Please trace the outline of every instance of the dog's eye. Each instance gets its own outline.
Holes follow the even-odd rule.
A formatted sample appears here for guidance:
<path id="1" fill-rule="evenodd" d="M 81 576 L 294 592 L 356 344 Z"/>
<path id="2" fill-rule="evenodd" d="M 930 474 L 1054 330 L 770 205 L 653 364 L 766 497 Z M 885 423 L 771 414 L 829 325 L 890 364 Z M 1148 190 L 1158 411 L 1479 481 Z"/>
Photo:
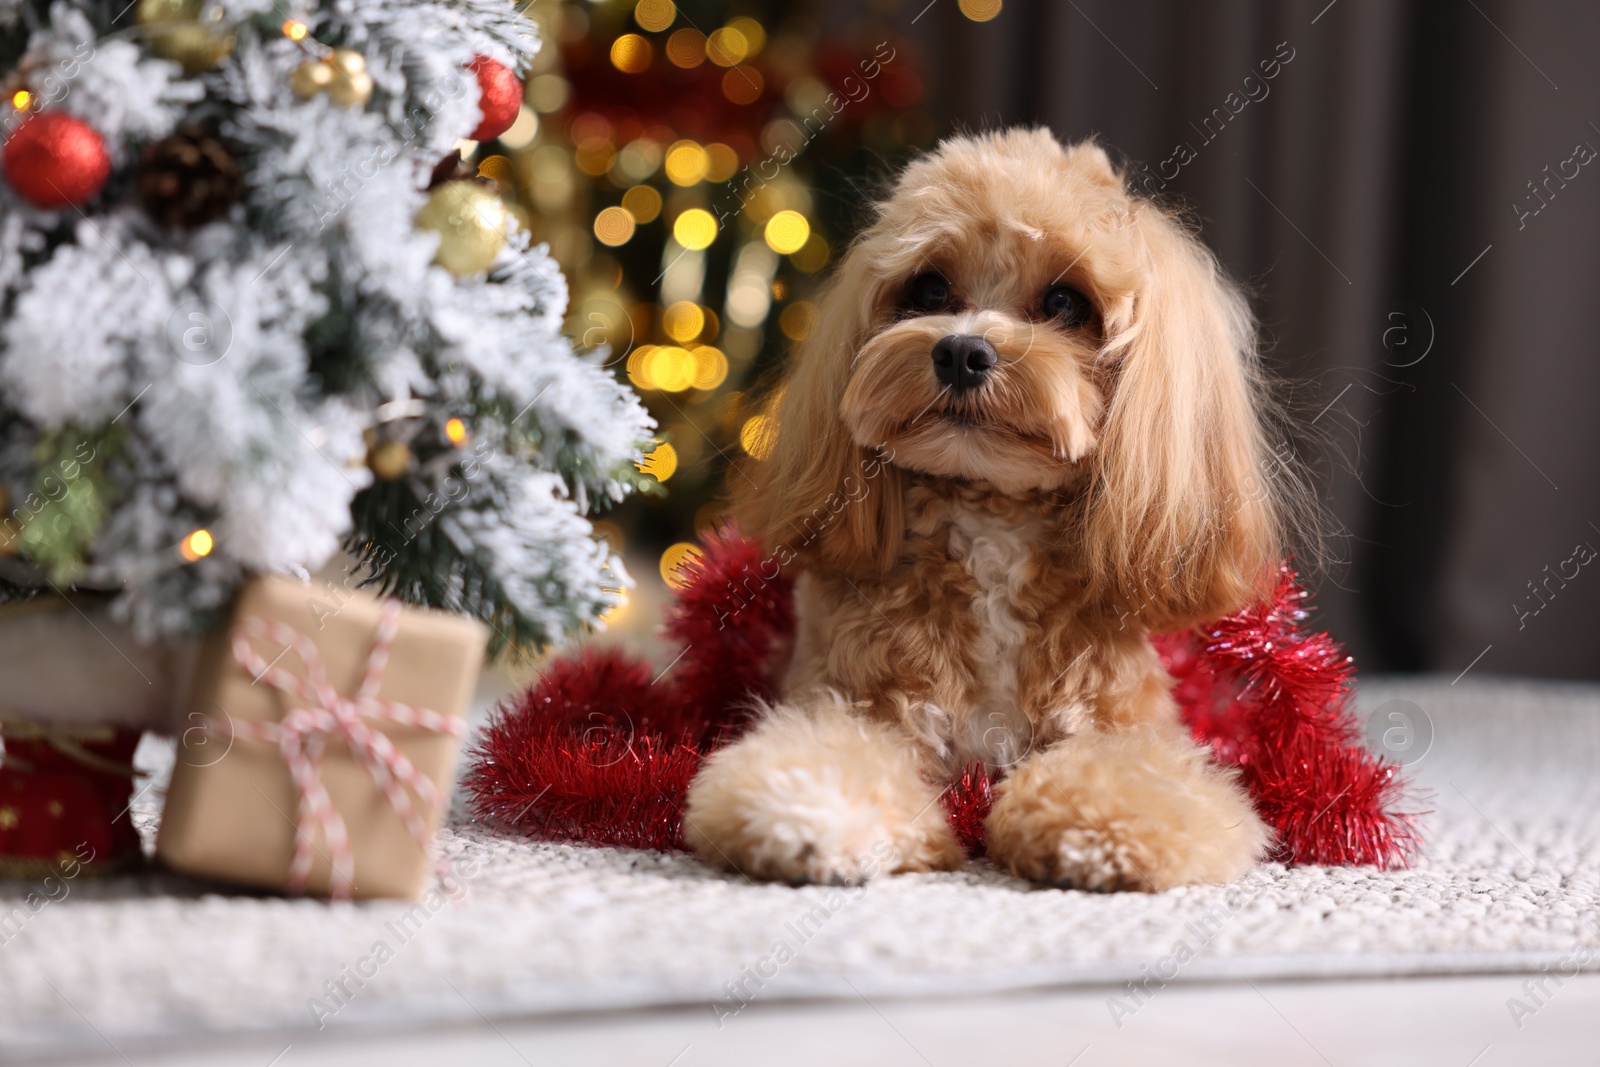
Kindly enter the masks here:
<path id="1" fill-rule="evenodd" d="M 1045 317 L 1057 320 L 1061 324 L 1067 326 L 1079 326 L 1087 322 L 1092 314 L 1093 306 L 1085 295 L 1073 287 L 1064 285 L 1054 285 L 1047 290 L 1041 300 L 1041 311 Z"/>
<path id="2" fill-rule="evenodd" d="M 952 297 L 950 285 L 944 277 L 934 272 L 927 272 L 918 275 L 912 279 L 907 288 L 904 304 L 905 309 L 914 314 L 928 314 L 946 309 L 951 305 Z"/>

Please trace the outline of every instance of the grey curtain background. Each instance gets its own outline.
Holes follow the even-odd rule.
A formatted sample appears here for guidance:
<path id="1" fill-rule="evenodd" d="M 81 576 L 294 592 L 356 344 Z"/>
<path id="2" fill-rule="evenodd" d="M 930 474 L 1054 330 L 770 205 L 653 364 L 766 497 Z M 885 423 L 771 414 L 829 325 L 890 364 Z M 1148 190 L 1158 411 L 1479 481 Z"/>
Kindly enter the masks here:
<path id="1" fill-rule="evenodd" d="M 1195 152 L 1167 187 L 1197 210 L 1209 242 L 1252 294 L 1274 368 L 1293 383 L 1291 396 L 1334 523 L 1336 563 L 1316 579 L 1320 622 L 1346 643 L 1363 668 L 1600 678 L 1600 562 L 1584 562 L 1600 544 L 1600 321 L 1600 163 L 1580 160 L 1600 145 L 1600 4 L 1575 3 L 1216 0 L 1008 0 L 993 22 L 972 23 L 952 1 L 916 2 L 906 5 L 906 29 L 926 51 L 928 81 L 940 130 L 1042 122 L 1066 139 L 1096 134 L 1130 160 L 1159 171 L 1181 143 Z M 1260 63 L 1293 49 L 1262 98 Z M 1205 118 L 1256 95 L 1223 125 Z"/>

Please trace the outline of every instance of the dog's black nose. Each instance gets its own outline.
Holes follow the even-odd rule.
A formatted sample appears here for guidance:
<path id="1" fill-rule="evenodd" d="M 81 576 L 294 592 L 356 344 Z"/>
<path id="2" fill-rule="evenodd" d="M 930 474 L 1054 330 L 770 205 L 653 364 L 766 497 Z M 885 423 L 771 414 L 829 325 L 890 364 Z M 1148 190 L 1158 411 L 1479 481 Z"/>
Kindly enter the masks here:
<path id="1" fill-rule="evenodd" d="M 993 346 L 981 336 L 951 334 L 941 339 L 933 346 L 932 357 L 936 376 L 940 382 L 959 393 L 981 385 L 998 360 L 997 354 Z"/>

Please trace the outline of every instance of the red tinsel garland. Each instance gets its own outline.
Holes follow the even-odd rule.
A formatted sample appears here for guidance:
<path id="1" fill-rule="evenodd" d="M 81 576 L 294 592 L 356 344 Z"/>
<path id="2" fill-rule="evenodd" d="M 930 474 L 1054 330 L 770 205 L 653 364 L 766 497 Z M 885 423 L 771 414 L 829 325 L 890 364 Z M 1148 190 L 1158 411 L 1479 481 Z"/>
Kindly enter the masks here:
<path id="1" fill-rule="evenodd" d="M 791 581 L 751 542 L 731 536 L 709 538 L 670 612 L 664 632 L 683 651 L 659 676 L 645 662 L 616 651 L 591 647 L 552 662 L 538 682 L 500 709 L 475 747 L 465 783 L 476 816 L 545 839 L 664 850 L 682 848 L 681 811 L 685 792 L 704 754 L 738 734 L 756 700 L 771 698 L 795 627 Z M 1404 797 L 1398 768 L 1365 749 L 1347 702 L 1352 663 L 1327 634 L 1303 632 L 1306 594 L 1285 564 L 1272 600 L 1196 629 L 1153 639 L 1176 684 L 1174 694 L 1195 737 L 1210 744 L 1219 762 L 1235 766 L 1261 815 L 1278 833 L 1277 859 L 1294 863 L 1395 866 L 1405 863 L 1418 844 L 1413 814 L 1399 809 Z M 969 854 L 980 855 L 994 781 L 982 766 L 959 771 L 943 798 L 952 827 Z"/>
<path id="2" fill-rule="evenodd" d="M 1304 632 L 1306 592 L 1298 586 L 1293 570 L 1284 565 L 1273 599 L 1187 633 L 1160 636 L 1155 641 L 1170 673 L 1179 681 L 1174 694 L 1196 738 L 1210 743 L 1219 762 L 1237 766 L 1261 817 L 1278 832 L 1277 857 L 1287 862 L 1391 866 L 1404 863 L 1418 846 L 1414 814 L 1400 811 L 1404 790 L 1399 767 L 1370 752 L 1360 741 L 1360 727 L 1346 705 L 1354 665 L 1329 634 Z"/>
<path id="3" fill-rule="evenodd" d="M 737 731 L 754 701 L 772 696 L 776 675 L 794 628 L 791 580 L 765 559 L 755 543 L 739 538 L 712 538 L 698 563 L 691 564 L 663 629 L 683 652 L 658 675 L 648 663 L 616 650 L 591 646 L 550 663 L 538 682 L 502 706 L 472 752 L 464 784 L 477 816 L 545 839 L 664 850 L 682 848 L 681 813 L 685 793 L 703 755 Z"/>
<path id="4" fill-rule="evenodd" d="M 958 841 L 969 857 L 976 859 L 985 854 L 985 821 L 992 807 L 994 776 L 983 765 L 974 763 L 963 768 L 952 779 L 942 798 L 950 825 Z"/>

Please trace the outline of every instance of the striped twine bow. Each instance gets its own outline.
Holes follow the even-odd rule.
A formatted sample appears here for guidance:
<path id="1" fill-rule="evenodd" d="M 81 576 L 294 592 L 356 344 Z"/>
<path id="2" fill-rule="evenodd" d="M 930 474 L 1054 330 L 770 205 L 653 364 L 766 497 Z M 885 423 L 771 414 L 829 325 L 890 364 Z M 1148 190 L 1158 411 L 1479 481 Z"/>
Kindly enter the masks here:
<path id="1" fill-rule="evenodd" d="M 368 719 L 387 721 L 459 737 L 464 731 L 463 720 L 426 709 L 376 698 L 400 619 L 401 603 L 386 599 L 365 670 L 356 695 L 343 699 L 328 680 L 324 662 L 313 640 L 288 624 L 253 617 L 243 621 L 232 633 L 232 651 L 238 663 L 254 677 L 307 704 L 291 709 L 278 723 L 242 721 L 231 724 L 235 737 L 278 744 L 299 795 L 294 849 L 287 885 L 289 893 L 302 893 L 306 889 L 314 858 L 314 831 L 321 829 L 332 868 L 330 895 L 333 900 L 351 900 L 354 893 L 354 858 L 347 828 L 321 780 L 321 763 L 328 737 L 340 738 L 368 772 L 427 856 L 432 854 L 432 836 L 407 789 L 435 812 L 443 806 L 442 794 L 432 780 L 421 774 L 387 736 L 363 720 Z M 283 644 L 298 654 L 306 671 L 303 678 L 266 661 L 251 647 L 251 637 Z"/>

